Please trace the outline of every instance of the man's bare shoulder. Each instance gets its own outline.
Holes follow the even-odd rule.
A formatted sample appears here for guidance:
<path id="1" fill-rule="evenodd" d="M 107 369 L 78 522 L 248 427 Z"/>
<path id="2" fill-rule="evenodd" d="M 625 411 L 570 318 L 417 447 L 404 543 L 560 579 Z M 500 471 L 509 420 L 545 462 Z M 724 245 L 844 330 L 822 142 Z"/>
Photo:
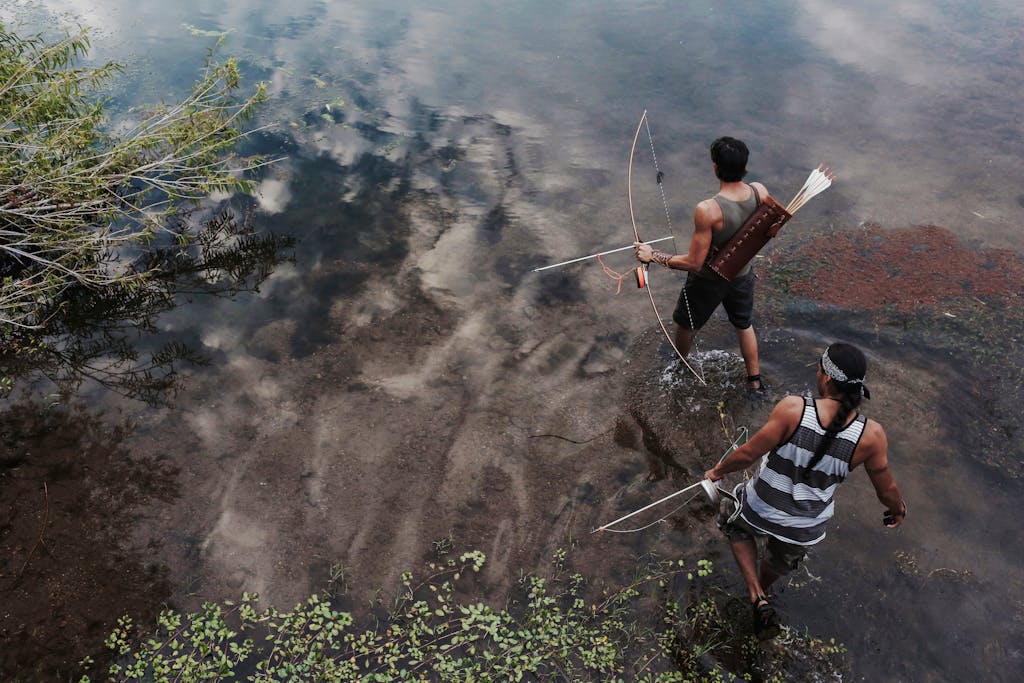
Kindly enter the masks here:
<path id="1" fill-rule="evenodd" d="M 779 401 L 774 408 L 772 412 L 772 417 L 783 419 L 787 422 L 795 424 L 801 420 L 804 408 L 804 401 L 803 397 L 796 395 L 789 395 Z"/>
<path id="2" fill-rule="evenodd" d="M 721 208 L 715 198 L 711 197 L 703 200 L 697 204 L 696 211 L 698 214 L 702 213 L 711 216 L 716 215 L 721 216 Z"/>
<path id="3" fill-rule="evenodd" d="M 881 424 L 872 419 L 867 418 L 864 429 L 850 464 L 851 470 L 863 463 L 874 461 L 876 467 L 884 467 L 885 465 L 888 447 L 886 434 Z"/>
<path id="4" fill-rule="evenodd" d="M 771 196 L 770 195 L 766 187 L 762 183 L 758 182 L 751 182 L 751 186 L 755 188 L 762 201 L 767 197 Z"/>
<path id="5" fill-rule="evenodd" d="M 867 417 L 861 440 L 862 443 L 877 444 L 884 444 L 886 441 L 885 431 L 880 423 L 873 419 Z"/>
<path id="6" fill-rule="evenodd" d="M 698 230 L 717 229 L 721 224 L 724 219 L 720 206 L 714 198 L 710 198 L 704 200 L 697 204 L 694 213 L 694 220 L 695 226 Z"/>

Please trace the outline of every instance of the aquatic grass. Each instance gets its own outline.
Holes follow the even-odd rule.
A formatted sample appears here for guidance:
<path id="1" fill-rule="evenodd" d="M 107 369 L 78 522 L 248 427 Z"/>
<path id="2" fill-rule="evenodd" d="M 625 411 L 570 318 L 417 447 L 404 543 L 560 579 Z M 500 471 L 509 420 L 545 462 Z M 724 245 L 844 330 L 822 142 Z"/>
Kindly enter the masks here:
<path id="1" fill-rule="evenodd" d="M 569 567 L 569 553 L 560 548 L 552 559 L 550 577 L 524 573 L 511 589 L 501 609 L 474 598 L 473 576 L 485 565 L 484 553 L 473 551 L 427 565 L 423 577 L 402 573 L 397 594 L 386 613 L 355 614 L 336 609 L 329 592 L 313 595 L 287 612 L 260 606 L 258 596 L 246 593 L 239 602 L 206 603 L 197 611 L 185 614 L 165 609 L 151 633 L 124 616 L 105 642 L 113 658 L 100 675 L 92 658 L 83 659 L 81 683 L 94 680 L 209 681 L 501 681 L 536 680 L 669 682 L 734 680 L 715 658 L 785 677 L 779 663 L 794 659 L 762 657 L 742 623 L 729 614 L 737 600 L 702 586 L 713 575 L 711 561 L 703 560 L 691 569 L 683 560 L 638 559 L 632 579 L 624 586 L 599 585 Z M 675 597 L 679 583 L 688 587 L 689 605 L 684 607 Z M 810 652 L 798 656 L 829 668 Z M 681 582 L 688 572 L 700 578 Z M 801 638 L 794 637 L 794 647 L 803 648 Z"/>

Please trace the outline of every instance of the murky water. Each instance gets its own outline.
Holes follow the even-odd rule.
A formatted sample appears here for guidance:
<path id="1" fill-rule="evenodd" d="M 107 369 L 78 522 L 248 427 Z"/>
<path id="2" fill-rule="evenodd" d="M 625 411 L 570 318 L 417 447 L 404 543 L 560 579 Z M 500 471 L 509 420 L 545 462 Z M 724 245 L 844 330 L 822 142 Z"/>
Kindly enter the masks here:
<path id="1" fill-rule="evenodd" d="M 1019 95 L 1024 89 L 1024 10 L 1015 2 L 665 2 L 372 2 L 186 2 L 19 2 L 0 7 L 0 22 L 37 31 L 54 17 L 91 26 L 95 59 L 128 62 L 126 77 L 111 92 L 117 107 L 181 94 L 218 34 L 226 36 L 219 54 L 239 56 L 248 80 L 268 80 L 271 94 L 251 149 L 283 157 L 266 172 L 256 198 L 256 226 L 298 238 L 292 263 L 279 267 L 258 293 L 229 300 L 197 300 L 161 317 L 161 338 L 185 341 L 210 356 L 210 366 L 184 371 L 181 392 L 161 409 L 87 390 L 88 406 L 128 416 L 138 426 L 128 446 L 139 454 L 158 453 L 180 468 L 180 499 L 148 507 L 135 526 L 139 544 L 162 537 L 152 557 L 169 566 L 181 603 L 257 589 L 271 601 L 288 605 L 322 581 L 326 566 L 339 559 L 368 587 L 418 562 L 438 537 L 480 547 L 492 558 L 489 580 L 499 591 L 518 568 L 539 565 L 565 529 L 594 523 L 574 506 L 581 486 L 614 492 L 634 455 L 609 443 L 621 399 L 618 375 L 633 337 L 653 323 L 648 305 L 627 280 L 621 296 L 593 263 L 531 276 L 531 267 L 632 242 L 625 192 L 630 143 L 642 112 L 648 110 L 675 233 L 686 236 L 694 202 L 715 192 L 706 145 L 721 133 L 744 138 L 752 149 L 751 175 L 788 200 L 814 165 L 825 161 L 840 176 L 833 188 L 804 208 L 783 235 L 795 244 L 823 231 L 933 224 L 951 229 L 971 248 L 1023 250 L 1024 147 Z M 1022 545 L 1010 511 L 1021 493 L 1019 448 L 998 461 L 998 439 L 1013 440 L 1020 384 L 1003 383 L 995 400 L 971 370 L 952 382 L 948 348 L 878 326 L 789 309 L 765 318 L 763 362 L 779 388 L 804 389 L 804 358 L 791 352 L 843 334 L 873 351 L 890 397 L 872 403 L 871 413 L 889 427 L 898 474 L 915 513 L 900 534 L 881 534 L 870 490 L 862 484 L 842 500 L 839 520 L 804 586 L 784 592 L 788 619 L 817 633 L 835 634 L 851 649 L 856 680 L 997 680 L 1022 666 Z M 641 235 L 662 236 L 668 229 L 647 149 L 639 150 L 634 190 Z M 610 456 L 580 462 L 581 444 L 605 439 Z M 667 306 L 679 282 L 657 272 L 654 285 Z M 982 433 L 997 434 L 983 445 L 985 466 L 973 458 Z M 611 257 L 610 267 L 628 269 L 629 257 Z"/>

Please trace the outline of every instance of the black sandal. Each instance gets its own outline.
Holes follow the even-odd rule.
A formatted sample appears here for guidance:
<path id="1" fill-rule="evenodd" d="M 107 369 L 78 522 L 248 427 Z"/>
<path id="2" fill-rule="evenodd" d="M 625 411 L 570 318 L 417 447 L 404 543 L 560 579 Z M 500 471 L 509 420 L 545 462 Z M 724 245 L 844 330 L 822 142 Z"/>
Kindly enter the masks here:
<path id="1" fill-rule="evenodd" d="M 782 631 L 774 608 L 767 597 L 763 596 L 759 596 L 752 602 L 753 618 L 753 630 L 756 638 L 761 641 L 773 639 Z"/>
<path id="2" fill-rule="evenodd" d="M 746 379 L 749 392 L 766 393 L 767 388 L 759 373 L 754 375 L 748 375 Z M 757 382 L 758 386 L 750 386 L 755 382 Z"/>

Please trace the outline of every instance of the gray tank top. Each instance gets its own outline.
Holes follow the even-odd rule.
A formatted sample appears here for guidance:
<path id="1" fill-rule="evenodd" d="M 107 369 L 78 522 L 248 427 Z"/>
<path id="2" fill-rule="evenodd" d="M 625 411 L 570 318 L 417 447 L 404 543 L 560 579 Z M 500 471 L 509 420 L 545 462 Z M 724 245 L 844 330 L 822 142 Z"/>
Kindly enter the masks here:
<path id="1" fill-rule="evenodd" d="M 753 187 L 748 185 L 751 189 L 751 196 L 746 200 L 737 202 L 718 195 L 714 197 L 721 209 L 723 216 L 723 228 L 712 236 L 712 245 L 719 250 L 728 243 L 747 219 L 753 214 L 759 203 L 759 197 Z M 751 266 L 749 262 L 737 275 L 737 277 L 744 276 L 750 272 Z"/>

